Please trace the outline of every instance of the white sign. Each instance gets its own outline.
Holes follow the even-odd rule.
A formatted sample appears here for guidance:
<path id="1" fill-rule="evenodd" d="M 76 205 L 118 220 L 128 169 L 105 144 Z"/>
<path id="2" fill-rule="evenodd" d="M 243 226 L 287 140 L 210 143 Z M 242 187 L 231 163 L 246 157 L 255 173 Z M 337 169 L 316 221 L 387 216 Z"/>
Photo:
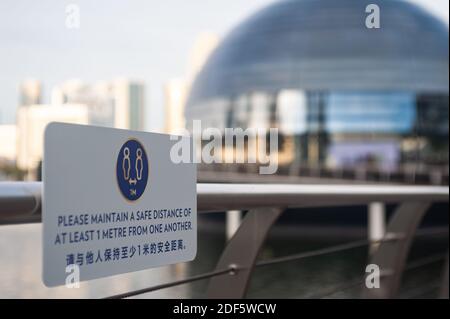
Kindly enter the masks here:
<path id="1" fill-rule="evenodd" d="M 169 135 L 87 126 L 57 123 L 52 123 L 47 126 L 45 133 L 43 171 L 43 280 L 48 287 L 65 284 L 75 265 L 80 281 L 92 279 L 165 265 L 193 260 L 196 254 L 197 242 L 196 165 L 191 163 L 175 163 L 171 161 L 170 150 L 177 141 L 170 140 Z M 191 143 L 191 137 L 182 137 Z"/>

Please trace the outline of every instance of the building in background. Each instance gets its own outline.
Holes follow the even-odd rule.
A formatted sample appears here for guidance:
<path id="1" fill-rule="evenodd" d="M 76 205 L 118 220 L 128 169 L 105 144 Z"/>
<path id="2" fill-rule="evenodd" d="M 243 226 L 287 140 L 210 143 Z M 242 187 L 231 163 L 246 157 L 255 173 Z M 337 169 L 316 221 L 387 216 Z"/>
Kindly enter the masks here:
<path id="1" fill-rule="evenodd" d="M 124 79 L 118 79 L 110 81 L 103 81 L 92 84 L 88 84 L 78 80 L 70 80 L 53 87 L 51 94 L 51 104 L 29 103 L 33 101 L 40 101 L 40 84 L 36 81 L 26 81 L 22 88 L 20 102 L 25 104 L 19 105 L 16 122 L 17 136 L 14 140 L 17 145 L 16 155 L 18 168 L 26 172 L 28 181 L 39 178 L 40 164 L 42 160 L 44 131 L 47 124 L 51 122 L 61 122 L 77 124 L 85 124 L 134 130 L 144 130 L 144 86 L 141 82 Z"/>
<path id="2" fill-rule="evenodd" d="M 8 162 L 13 164 L 16 160 L 16 145 L 17 147 L 16 138 L 16 125 L 0 125 L 0 139 L 1 143 L 0 152 L 0 162 Z"/>
<path id="3" fill-rule="evenodd" d="M 16 137 L 17 133 L 16 125 L 0 125 L 0 181 L 7 180 L 17 180 L 22 178 L 22 172 L 17 169 L 16 162 L 16 155 L 17 141 Z"/>
<path id="4" fill-rule="evenodd" d="M 145 98 L 144 84 L 140 82 L 123 79 L 119 79 L 106 84 L 114 101 L 114 127 L 117 128 L 135 130 L 144 130 L 145 120 Z"/>
<path id="5" fill-rule="evenodd" d="M 189 54 L 187 68 L 186 73 L 186 77 L 187 81 L 191 84 L 195 79 L 197 75 L 201 70 L 213 51 L 218 45 L 220 41 L 220 37 L 216 34 L 212 32 L 202 32 L 197 37 Z"/>
<path id="6" fill-rule="evenodd" d="M 187 95 L 190 90 L 192 83 L 212 52 L 217 46 L 219 42 L 219 38 L 216 34 L 209 32 L 202 32 L 197 38 L 189 55 L 186 74 L 182 77 L 172 79 L 165 85 L 164 90 L 165 125 L 165 132 L 171 134 L 176 134 L 185 128 L 185 118 L 184 114 Z"/>
<path id="7" fill-rule="evenodd" d="M 26 171 L 28 180 L 36 180 L 39 176 L 39 169 L 43 154 L 44 133 L 46 125 L 52 122 L 61 122 L 77 124 L 89 124 L 89 107 L 84 104 L 43 105 L 39 104 L 19 108 L 17 114 L 17 165 L 19 169 Z"/>
<path id="8" fill-rule="evenodd" d="M 74 103 L 87 105 L 89 109 L 89 124 L 94 125 L 135 130 L 144 130 L 145 114 L 144 84 L 140 82 L 123 79 L 117 79 L 112 81 L 104 81 L 93 84 L 87 84 L 77 80 L 73 80 L 67 81 L 55 87 L 52 91 L 52 104 L 58 105 L 61 104 Z"/>
<path id="9" fill-rule="evenodd" d="M 228 35 L 213 53 L 197 76 L 190 92 L 185 113 L 187 126 L 195 119 L 202 120 L 202 127 L 275 127 L 279 128 L 280 157 L 279 174 L 306 175 L 357 179 L 396 180 L 420 183 L 448 183 L 448 122 L 449 98 L 448 27 L 416 5 L 403 1 L 380 0 L 376 3 L 382 8 L 381 29 L 368 29 L 365 24 L 366 17 L 365 2 L 357 0 L 318 0 L 314 1 L 280 1 L 261 10 L 243 22 Z M 253 170 L 249 164 L 239 168 L 244 171 Z M 221 165 L 217 169 L 229 170 L 226 166 Z M 237 169 L 228 164 L 229 169 Z"/>
<path id="10" fill-rule="evenodd" d="M 114 100 L 111 96 L 108 86 L 100 84 L 90 85 L 79 80 L 70 80 L 56 86 L 52 89 L 51 100 L 51 105 L 82 104 L 88 106 L 89 120 L 90 125 L 113 127 L 114 125 Z"/>
<path id="11" fill-rule="evenodd" d="M 33 79 L 27 79 L 20 84 L 19 89 L 19 105 L 26 106 L 28 105 L 39 104 L 42 102 L 42 86 L 40 81 Z"/>
<path id="12" fill-rule="evenodd" d="M 171 79 L 165 86 L 164 89 L 165 117 L 165 132 L 171 134 L 175 134 L 180 133 L 185 126 L 184 112 L 184 108 L 186 100 L 187 88 L 187 81 L 183 78 Z"/>

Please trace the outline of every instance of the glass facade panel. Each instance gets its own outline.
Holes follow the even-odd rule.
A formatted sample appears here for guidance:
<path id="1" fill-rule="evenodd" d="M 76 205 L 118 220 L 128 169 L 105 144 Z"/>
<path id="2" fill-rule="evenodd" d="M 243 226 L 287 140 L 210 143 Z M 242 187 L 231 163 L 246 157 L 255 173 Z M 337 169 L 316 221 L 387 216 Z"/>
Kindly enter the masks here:
<path id="1" fill-rule="evenodd" d="M 279 124 L 280 133 L 285 135 L 302 134 L 306 132 L 307 128 L 306 118 L 307 112 L 307 101 L 305 93 L 301 91 L 297 90 L 284 90 L 279 93 L 277 100 L 277 108 Z"/>
<path id="2" fill-rule="evenodd" d="M 234 127 L 245 128 L 247 127 L 248 123 L 249 109 L 250 103 L 248 95 L 243 95 L 239 97 L 234 101 L 235 123 Z"/>
<path id="3" fill-rule="evenodd" d="M 272 97 L 268 94 L 262 93 L 253 93 L 250 98 L 251 104 L 250 110 L 248 127 L 255 128 L 269 128 L 270 120 L 270 106 L 272 101 Z"/>
<path id="4" fill-rule="evenodd" d="M 366 93 L 362 92 L 348 93 L 333 92 L 329 94 L 326 105 L 326 131 L 333 133 L 398 133 L 403 134 L 412 132 L 416 118 L 416 106 L 415 95 L 411 93 Z"/>

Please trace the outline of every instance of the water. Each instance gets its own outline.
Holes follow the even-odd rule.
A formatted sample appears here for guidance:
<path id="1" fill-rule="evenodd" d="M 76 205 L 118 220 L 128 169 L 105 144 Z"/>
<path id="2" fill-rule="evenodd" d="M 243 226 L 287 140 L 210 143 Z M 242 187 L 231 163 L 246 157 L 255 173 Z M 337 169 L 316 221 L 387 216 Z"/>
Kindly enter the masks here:
<path id="1" fill-rule="evenodd" d="M 225 244 L 224 233 L 219 226 L 219 231 L 200 231 L 198 239 L 198 254 L 196 260 L 192 262 L 105 278 L 82 283 L 79 289 L 69 289 L 64 287 L 46 288 L 41 281 L 41 265 L 42 261 L 41 240 L 41 223 L 31 225 L 0 226 L 0 298 L 99 298 L 177 280 L 213 269 Z M 340 253 L 306 259 L 298 261 L 258 268 L 254 273 L 248 294 L 248 298 L 301 298 L 316 297 L 330 292 L 330 288 L 360 277 L 363 273 L 367 258 L 367 248 L 359 248 Z M 270 258 L 333 245 L 343 242 L 349 242 L 348 238 L 305 237 L 298 234 L 300 231 L 288 235 L 276 228 L 269 237 L 260 258 Z M 439 279 L 443 265 L 438 263 L 405 273 L 402 295 L 406 297 L 436 297 L 436 289 L 429 290 L 426 295 L 421 295 L 422 291 L 413 291 L 418 287 L 422 287 Z M 200 298 L 205 296 L 207 280 L 140 295 L 138 298 Z M 448 238 L 419 240 L 413 247 L 412 258 L 417 258 L 437 252 L 447 251 Z M 359 296 L 359 287 L 325 296 L 329 298 L 350 298 Z"/>

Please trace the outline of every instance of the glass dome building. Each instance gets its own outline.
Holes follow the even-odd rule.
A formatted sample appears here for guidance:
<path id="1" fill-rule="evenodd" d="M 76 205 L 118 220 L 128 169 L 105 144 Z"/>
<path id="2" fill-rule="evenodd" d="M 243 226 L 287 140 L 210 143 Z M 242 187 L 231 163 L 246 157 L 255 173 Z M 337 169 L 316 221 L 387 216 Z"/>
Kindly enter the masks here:
<path id="1" fill-rule="evenodd" d="M 380 11 L 380 29 L 366 28 L 366 6 L 374 1 L 350 0 L 296 0 L 277 2 L 259 11 L 232 30 L 211 55 L 193 83 L 184 114 L 189 129 L 193 119 L 202 120 L 202 127 L 232 128 L 237 127 L 275 127 L 279 129 L 279 174 L 327 176 L 387 180 L 396 178 L 406 182 L 448 183 L 448 138 L 449 82 L 448 27 L 421 8 L 405 1 L 377 0 Z M 251 165 L 245 165 L 241 169 L 252 170 Z"/>

